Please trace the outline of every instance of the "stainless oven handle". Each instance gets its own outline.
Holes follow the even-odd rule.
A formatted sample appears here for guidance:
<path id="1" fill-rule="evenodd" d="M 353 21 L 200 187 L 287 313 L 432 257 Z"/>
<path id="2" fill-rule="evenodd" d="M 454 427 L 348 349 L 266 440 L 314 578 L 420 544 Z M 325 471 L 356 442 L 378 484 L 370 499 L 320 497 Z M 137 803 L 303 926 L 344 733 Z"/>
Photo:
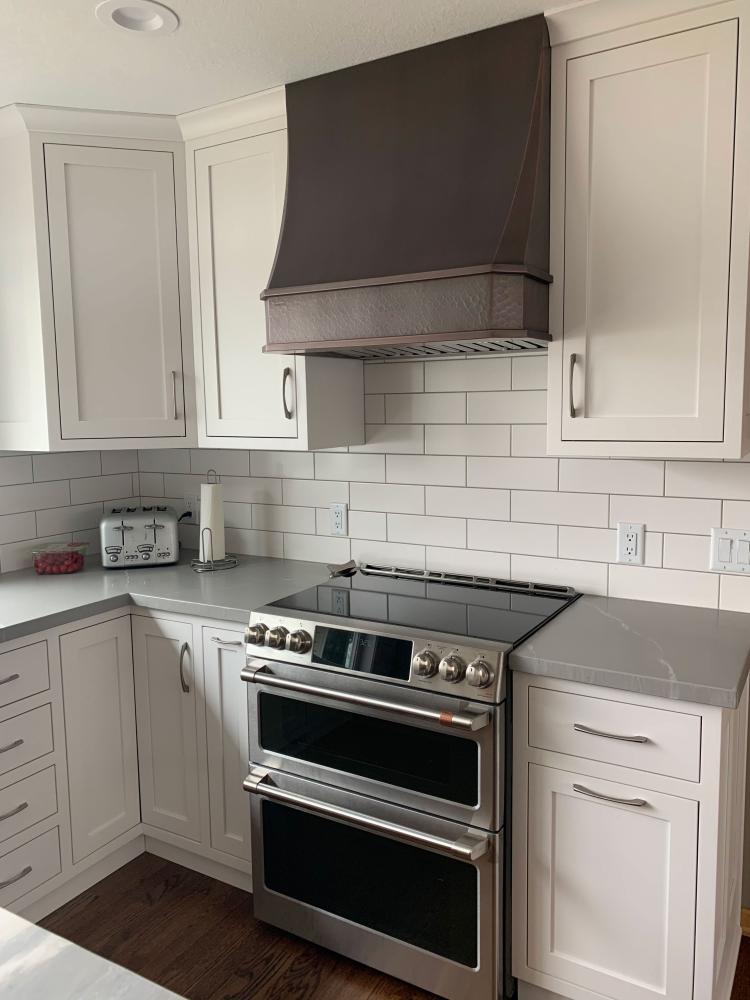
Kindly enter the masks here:
<path id="1" fill-rule="evenodd" d="M 257 667 L 245 667 L 241 672 L 241 679 L 249 683 L 255 683 L 295 692 L 396 714 L 412 719 L 430 722 L 465 731 L 475 732 L 486 727 L 491 720 L 488 712 L 476 712 L 466 711 L 457 713 L 428 709 L 320 687 L 278 677 L 268 672 L 269 664 L 264 663 Z"/>
<path id="2" fill-rule="evenodd" d="M 317 800 L 288 791 L 269 784 L 270 774 L 266 769 L 254 766 L 242 784 L 246 791 L 338 821 L 363 830 L 383 835 L 397 841 L 441 853 L 462 861 L 473 862 L 484 856 L 490 847 L 488 837 L 467 833 L 455 840 L 449 840 Z"/>

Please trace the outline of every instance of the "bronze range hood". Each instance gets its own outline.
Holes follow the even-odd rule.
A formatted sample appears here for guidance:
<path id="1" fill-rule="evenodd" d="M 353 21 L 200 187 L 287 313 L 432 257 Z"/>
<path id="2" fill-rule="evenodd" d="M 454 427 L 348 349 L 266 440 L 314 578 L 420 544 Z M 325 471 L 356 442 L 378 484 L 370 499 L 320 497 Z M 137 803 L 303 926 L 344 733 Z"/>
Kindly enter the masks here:
<path id="1" fill-rule="evenodd" d="M 549 40 L 544 16 L 536 16 L 288 85 L 286 91 L 288 134 L 288 175 L 284 219 L 273 270 L 266 290 L 267 352 L 317 353 L 364 358 L 492 353 L 544 348 L 548 342 L 549 228 Z"/>

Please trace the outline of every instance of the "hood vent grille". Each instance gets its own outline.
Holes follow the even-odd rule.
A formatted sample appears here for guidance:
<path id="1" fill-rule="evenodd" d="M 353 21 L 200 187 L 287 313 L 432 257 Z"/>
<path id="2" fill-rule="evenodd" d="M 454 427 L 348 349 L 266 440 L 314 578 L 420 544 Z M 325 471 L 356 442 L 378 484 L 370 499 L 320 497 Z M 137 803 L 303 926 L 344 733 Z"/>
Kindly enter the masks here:
<path id="1" fill-rule="evenodd" d="M 549 42 L 545 18 L 540 15 L 287 86 L 288 174 L 284 220 L 273 270 L 266 292 L 267 351 L 321 353 L 360 357 L 393 357 L 492 353 L 545 347 L 548 340 L 549 224 Z"/>

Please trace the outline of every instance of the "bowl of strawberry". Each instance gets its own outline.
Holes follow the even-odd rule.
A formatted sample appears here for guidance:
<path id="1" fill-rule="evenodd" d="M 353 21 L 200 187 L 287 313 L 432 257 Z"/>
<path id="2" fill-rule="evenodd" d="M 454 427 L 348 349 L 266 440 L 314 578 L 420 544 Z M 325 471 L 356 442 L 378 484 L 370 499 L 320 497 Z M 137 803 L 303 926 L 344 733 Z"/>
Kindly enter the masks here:
<path id="1" fill-rule="evenodd" d="M 83 542 L 71 542 L 69 543 L 50 543 L 33 550 L 32 553 L 34 570 L 40 575 L 59 575 L 75 573 L 81 570 L 84 565 L 84 557 L 89 543 Z"/>

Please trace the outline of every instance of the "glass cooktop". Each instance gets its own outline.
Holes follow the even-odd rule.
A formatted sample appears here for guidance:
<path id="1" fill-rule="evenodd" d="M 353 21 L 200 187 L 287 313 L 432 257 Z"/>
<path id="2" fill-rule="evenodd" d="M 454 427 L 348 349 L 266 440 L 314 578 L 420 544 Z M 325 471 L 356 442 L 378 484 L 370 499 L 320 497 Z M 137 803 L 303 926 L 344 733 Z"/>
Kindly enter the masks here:
<path id="1" fill-rule="evenodd" d="M 361 567 L 323 584 L 270 603 L 268 607 L 297 616 L 319 613 L 346 620 L 402 626 L 430 632 L 465 636 L 471 640 L 484 639 L 515 646 L 578 598 L 579 594 L 571 588 L 538 585 L 509 581 L 405 570 L 389 570 L 376 567 Z"/>

